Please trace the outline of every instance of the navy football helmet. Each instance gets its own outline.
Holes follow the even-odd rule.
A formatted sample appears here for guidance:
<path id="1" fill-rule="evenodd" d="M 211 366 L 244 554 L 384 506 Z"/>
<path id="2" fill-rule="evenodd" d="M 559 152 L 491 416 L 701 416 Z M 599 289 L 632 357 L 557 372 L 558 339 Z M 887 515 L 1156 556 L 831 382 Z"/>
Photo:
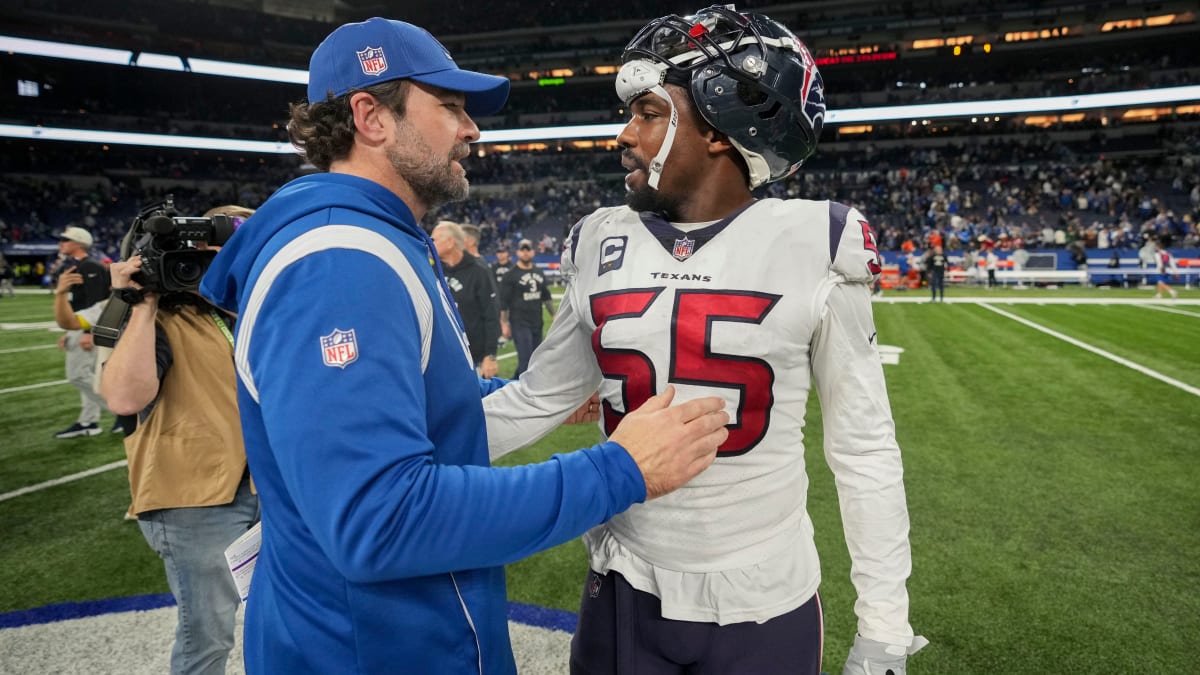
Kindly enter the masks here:
<path id="1" fill-rule="evenodd" d="M 727 136 L 748 164 L 751 188 L 782 179 L 795 171 L 815 151 L 826 111 L 822 78 L 808 49 L 790 30 L 765 15 L 738 12 L 726 6 L 714 5 L 686 18 L 671 14 L 648 23 L 629 43 L 622 55 L 623 70 L 618 74 L 617 91 L 625 103 L 668 82 L 687 87 L 700 114 L 713 127 Z"/>

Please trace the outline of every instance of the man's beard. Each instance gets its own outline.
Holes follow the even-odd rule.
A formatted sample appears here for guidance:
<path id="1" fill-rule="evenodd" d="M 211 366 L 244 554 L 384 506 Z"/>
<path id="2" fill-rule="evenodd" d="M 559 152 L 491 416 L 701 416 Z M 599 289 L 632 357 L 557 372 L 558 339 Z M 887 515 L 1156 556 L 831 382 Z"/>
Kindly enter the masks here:
<path id="1" fill-rule="evenodd" d="M 656 213 L 669 221 L 675 221 L 682 199 L 668 196 L 659 190 L 650 187 L 648 182 L 639 188 L 627 190 L 625 197 L 626 202 L 634 211 Z M 627 151 L 624 156 L 632 160 L 642 171 L 648 180 L 650 176 L 647 165 Z"/>
<path id="2" fill-rule="evenodd" d="M 469 183 L 465 176 L 458 176 L 454 169 L 453 156 L 464 154 L 462 146 L 455 147 L 444 161 L 439 161 L 425 142 L 405 126 L 404 131 L 393 146 L 388 148 L 387 156 L 397 174 L 406 181 L 416 197 L 429 211 L 446 203 L 465 199 L 469 192 Z M 406 148 L 407 152 L 402 153 L 400 147 Z"/>
<path id="3" fill-rule="evenodd" d="M 680 199 L 665 195 L 660 191 L 646 185 L 638 189 L 629 191 L 625 195 L 626 203 L 634 210 L 640 212 L 650 212 L 658 214 L 668 221 L 676 221 L 681 203 Z"/>

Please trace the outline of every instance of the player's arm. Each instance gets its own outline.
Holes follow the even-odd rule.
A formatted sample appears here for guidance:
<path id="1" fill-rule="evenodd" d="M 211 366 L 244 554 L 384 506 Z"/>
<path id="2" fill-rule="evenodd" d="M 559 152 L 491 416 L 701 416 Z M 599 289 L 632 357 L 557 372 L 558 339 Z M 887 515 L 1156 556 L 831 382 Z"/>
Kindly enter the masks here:
<path id="1" fill-rule="evenodd" d="M 870 299 L 871 288 L 881 269 L 873 232 L 864 217 L 856 209 L 830 208 L 835 230 L 839 216 L 845 222 L 831 261 L 829 289 L 809 355 L 822 410 L 826 458 L 835 476 L 846 541 L 852 559 L 851 578 L 857 592 L 858 633 L 864 638 L 891 645 L 909 646 L 914 636 L 908 620 L 908 597 L 905 583 L 911 571 L 908 516 L 903 481 L 903 469 L 877 343 Z"/>
<path id="2" fill-rule="evenodd" d="M 864 637 L 884 643 L 908 646 L 914 636 L 908 621 L 908 597 L 905 584 L 911 570 L 908 516 L 903 481 L 903 469 L 881 364 L 874 342 L 875 332 L 870 310 L 870 288 L 864 284 L 837 284 L 829 294 L 811 353 L 812 368 L 822 410 L 826 458 L 834 473 L 847 545 L 852 559 L 851 578 L 857 592 L 858 633 Z"/>

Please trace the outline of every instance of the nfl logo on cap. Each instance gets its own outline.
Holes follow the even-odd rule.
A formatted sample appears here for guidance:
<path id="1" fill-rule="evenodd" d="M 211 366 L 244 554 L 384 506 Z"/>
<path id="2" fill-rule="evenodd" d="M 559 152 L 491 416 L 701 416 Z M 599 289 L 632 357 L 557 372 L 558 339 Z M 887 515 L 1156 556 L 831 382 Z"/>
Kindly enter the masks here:
<path id="1" fill-rule="evenodd" d="M 368 47 L 361 51 L 356 51 L 357 56 L 364 74 L 372 76 L 376 76 L 386 71 L 388 66 L 386 58 L 382 47 Z"/>
<path id="2" fill-rule="evenodd" d="M 331 334 L 320 337 L 320 342 L 324 364 L 331 367 L 344 368 L 351 363 L 357 360 L 359 353 L 354 329 L 343 331 L 335 328 Z"/>
<path id="3" fill-rule="evenodd" d="M 685 237 L 680 239 L 675 240 L 672 252 L 672 256 L 678 260 L 682 261 L 687 259 L 693 254 L 695 241 Z"/>

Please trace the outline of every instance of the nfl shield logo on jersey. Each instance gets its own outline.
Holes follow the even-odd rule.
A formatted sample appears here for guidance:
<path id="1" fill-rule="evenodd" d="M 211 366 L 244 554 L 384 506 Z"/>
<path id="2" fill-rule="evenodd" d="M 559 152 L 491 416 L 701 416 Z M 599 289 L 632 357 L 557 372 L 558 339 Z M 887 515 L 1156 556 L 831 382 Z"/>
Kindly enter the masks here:
<path id="1" fill-rule="evenodd" d="M 359 353 L 354 329 L 346 331 L 335 329 L 329 335 L 321 336 L 320 341 L 324 364 L 328 366 L 343 368 L 357 360 Z"/>
<path id="2" fill-rule="evenodd" d="M 382 47 L 368 47 L 361 51 L 356 51 L 363 72 L 367 75 L 378 75 L 386 71 L 388 66 Z"/>
<path id="3" fill-rule="evenodd" d="M 672 256 L 680 261 L 684 261 L 693 254 L 695 241 L 686 237 L 680 239 L 676 239 L 672 251 Z"/>

